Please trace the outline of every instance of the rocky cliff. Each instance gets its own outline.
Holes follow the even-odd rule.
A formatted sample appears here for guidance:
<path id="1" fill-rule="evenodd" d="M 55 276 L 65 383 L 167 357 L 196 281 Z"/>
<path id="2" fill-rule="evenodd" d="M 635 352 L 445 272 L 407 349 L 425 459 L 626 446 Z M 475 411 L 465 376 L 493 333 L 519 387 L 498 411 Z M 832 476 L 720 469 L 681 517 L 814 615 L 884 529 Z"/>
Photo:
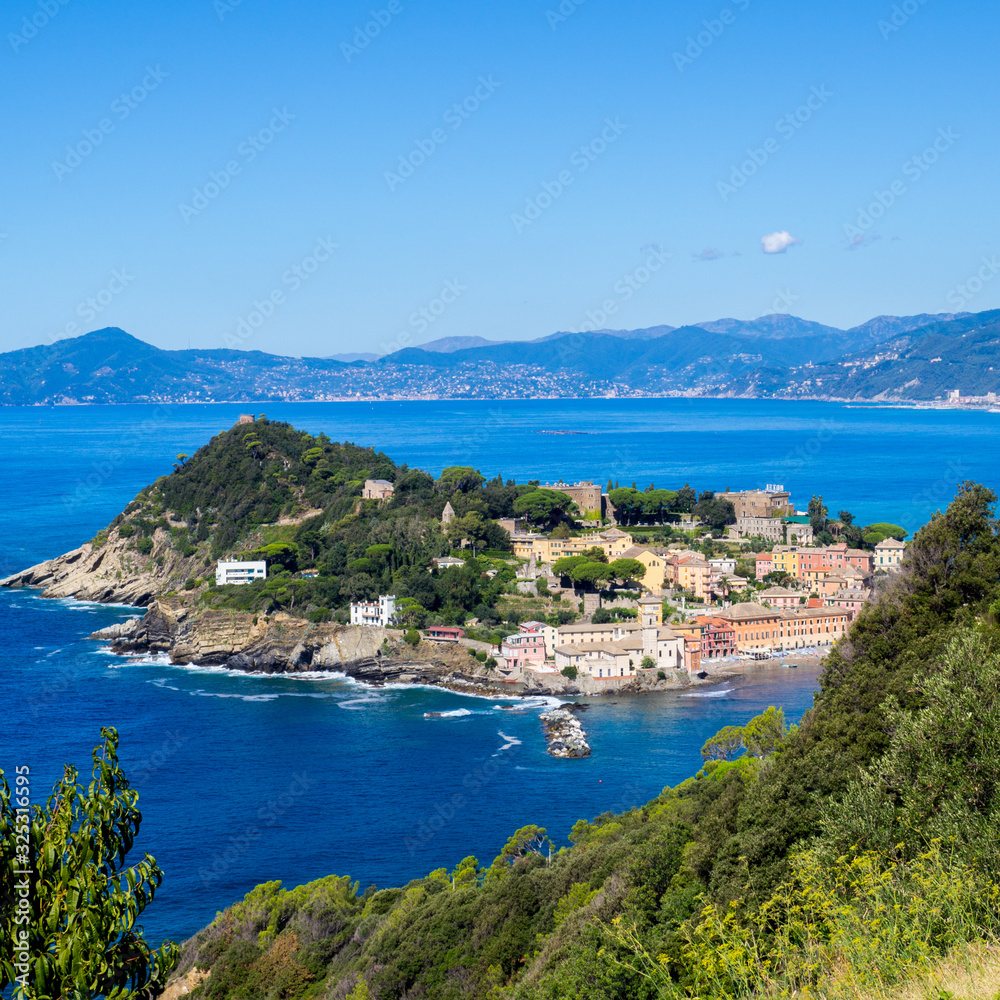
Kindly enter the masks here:
<path id="1" fill-rule="evenodd" d="M 166 653 L 174 663 L 224 667 L 248 672 L 289 673 L 308 671 L 335 671 L 375 685 L 392 682 L 434 684 L 472 692 L 493 693 L 500 689 L 523 694 L 524 686 L 501 685 L 461 647 L 424 643 L 415 650 L 402 641 L 400 632 L 376 627 L 355 627 L 332 623 L 317 624 L 282 613 L 265 616 L 226 610 L 192 609 L 179 598 L 155 599 L 144 616 L 97 632 L 91 637 L 109 641 L 112 649 L 119 654 Z M 559 693 L 572 688 L 563 677 L 557 677 Z M 534 688 L 531 693 L 543 693 L 542 689 Z"/>
<path id="2" fill-rule="evenodd" d="M 62 555 L 1 580 L 0 586 L 41 588 L 44 597 L 57 598 L 72 597 L 83 600 L 146 606 L 158 595 L 182 583 L 185 578 L 201 568 L 174 548 L 168 531 L 158 529 L 152 536 L 152 549 L 147 555 L 139 551 L 134 538 L 120 537 L 117 528 L 100 534 L 98 538 Z"/>

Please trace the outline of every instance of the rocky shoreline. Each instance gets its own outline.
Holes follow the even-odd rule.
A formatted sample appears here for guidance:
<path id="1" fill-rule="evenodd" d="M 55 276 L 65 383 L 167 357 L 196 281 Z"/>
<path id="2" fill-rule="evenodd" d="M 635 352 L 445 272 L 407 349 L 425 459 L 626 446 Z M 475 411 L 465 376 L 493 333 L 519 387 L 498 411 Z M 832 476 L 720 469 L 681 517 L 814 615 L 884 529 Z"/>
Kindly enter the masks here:
<path id="1" fill-rule="evenodd" d="M 464 646 L 422 641 L 415 649 L 405 643 L 399 630 L 328 623 L 319 624 L 284 613 L 269 615 L 192 607 L 179 596 L 153 600 L 144 615 L 92 634 L 94 639 L 105 640 L 117 655 L 166 654 L 174 664 L 220 667 L 250 673 L 338 672 L 373 686 L 397 683 L 432 685 L 484 696 L 546 696 L 567 697 L 638 693 L 685 688 L 701 681 L 689 678 L 684 671 L 673 671 L 665 681 L 644 676 L 612 691 L 589 684 L 586 675 L 572 680 L 558 673 L 527 673 L 516 684 L 502 680 L 469 655 Z"/>
<path id="2" fill-rule="evenodd" d="M 573 706 L 564 706 L 543 713 L 540 717 L 547 744 L 547 753 L 552 756 L 562 758 L 583 758 L 591 755 L 591 749 L 582 725 L 572 711 Z"/>

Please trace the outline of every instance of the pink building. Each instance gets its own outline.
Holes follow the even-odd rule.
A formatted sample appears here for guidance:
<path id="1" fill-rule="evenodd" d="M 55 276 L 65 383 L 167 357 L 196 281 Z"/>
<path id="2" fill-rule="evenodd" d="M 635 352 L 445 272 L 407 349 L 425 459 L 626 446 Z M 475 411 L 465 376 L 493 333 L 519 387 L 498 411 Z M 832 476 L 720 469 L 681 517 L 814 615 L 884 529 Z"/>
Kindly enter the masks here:
<path id="1" fill-rule="evenodd" d="M 856 617 L 870 596 L 870 591 L 858 588 L 846 588 L 834 593 L 829 600 L 829 604 L 850 612 L 852 621 Z"/>
<path id="2" fill-rule="evenodd" d="M 763 552 L 757 554 L 755 560 L 755 575 L 758 580 L 763 580 L 766 575 L 772 572 L 773 564 L 772 552 Z"/>
<path id="3" fill-rule="evenodd" d="M 762 604 L 774 608 L 786 609 L 791 608 L 797 608 L 800 604 L 801 593 L 782 587 L 771 587 L 756 594 L 756 600 Z"/>
<path id="4" fill-rule="evenodd" d="M 425 631 L 426 638 L 438 641 L 443 641 L 458 642 L 459 639 L 464 638 L 466 634 L 464 629 L 452 626 L 429 626 Z"/>
<path id="5" fill-rule="evenodd" d="M 503 640 L 500 653 L 504 664 L 508 669 L 521 669 L 530 665 L 537 665 L 541 666 L 545 664 L 545 636 L 539 632 L 523 632 L 509 636 Z"/>

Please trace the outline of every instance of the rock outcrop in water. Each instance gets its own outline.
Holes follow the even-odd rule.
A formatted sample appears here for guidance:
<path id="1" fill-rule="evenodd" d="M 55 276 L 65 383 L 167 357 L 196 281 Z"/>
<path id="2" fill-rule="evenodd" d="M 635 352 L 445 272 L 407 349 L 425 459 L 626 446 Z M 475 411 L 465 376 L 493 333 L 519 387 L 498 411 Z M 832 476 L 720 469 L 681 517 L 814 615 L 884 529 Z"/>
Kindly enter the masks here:
<path id="1" fill-rule="evenodd" d="M 590 756 L 591 752 L 582 724 L 568 707 L 561 707 L 544 713 L 540 717 L 548 745 L 547 749 L 548 755 L 564 758 L 581 758 Z"/>

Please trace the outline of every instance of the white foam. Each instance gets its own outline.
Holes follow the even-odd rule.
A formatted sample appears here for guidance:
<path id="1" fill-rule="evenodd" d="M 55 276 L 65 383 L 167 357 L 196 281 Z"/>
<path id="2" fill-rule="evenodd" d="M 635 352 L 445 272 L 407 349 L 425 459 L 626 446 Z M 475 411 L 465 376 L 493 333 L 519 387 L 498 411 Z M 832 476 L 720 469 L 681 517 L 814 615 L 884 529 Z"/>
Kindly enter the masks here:
<path id="1" fill-rule="evenodd" d="M 724 688 L 724 689 L 701 692 L 684 694 L 680 697 L 689 698 L 714 698 L 723 697 L 735 690 L 731 688 Z"/>
<path id="2" fill-rule="evenodd" d="M 174 666 L 168 654 L 163 652 L 152 654 L 128 655 L 121 657 L 122 662 L 118 666 L 128 665 L 137 666 Z"/>
<path id="3" fill-rule="evenodd" d="M 499 753 L 510 749 L 513 747 L 521 745 L 521 741 L 515 737 L 509 736 L 498 730 L 498 735 L 507 742 L 500 748 Z"/>
<path id="4" fill-rule="evenodd" d="M 471 715 L 475 713 L 467 709 L 461 708 L 455 710 L 440 712 L 424 712 L 424 718 L 430 717 L 451 718 L 463 717 Z"/>
<path id="5" fill-rule="evenodd" d="M 165 690 L 181 691 L 181 689 L 177 687 L 168 684 L 166 678 L 155 678 L 149 681 L 152 685 Z"/>
<path id="6" fill-rule="evenodd" d="M 192 696 L 215 697 L 213 698 L 240 700 L 246 702 L 267 702 L 277 700 L 279 694 L 268 694 L 246 695 L 236 693 L 212 692 L 198 689 L 187 692 Z"/>
<path id="7" fill-rule="evenodd" d="M 367 706 L 380 703 L 382 699 L 372 697 L 352 699 L 336 702 L 339 708 L 351 710 L 359 710 Z"/>

